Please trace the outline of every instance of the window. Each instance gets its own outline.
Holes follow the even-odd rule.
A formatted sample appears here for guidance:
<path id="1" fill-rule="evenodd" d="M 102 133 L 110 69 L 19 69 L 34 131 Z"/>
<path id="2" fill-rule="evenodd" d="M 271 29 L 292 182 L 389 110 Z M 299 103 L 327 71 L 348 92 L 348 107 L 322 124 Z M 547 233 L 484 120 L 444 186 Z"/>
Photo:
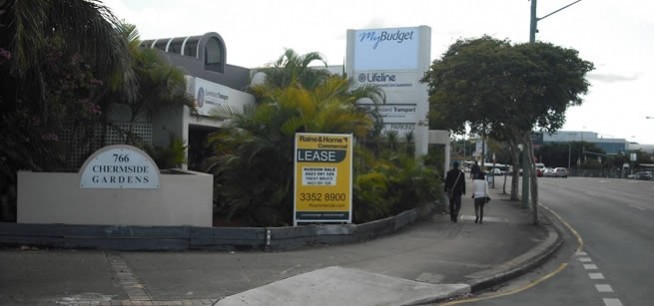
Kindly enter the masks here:
<path id="1" fill-rule="evenodd" d="M 154 46 L 154 48 L 156 48 L 162 51 L 165 51 L 166 46 L 168 43 L 169 39 L 161 39 L 157 40 Z"/>
<path id="2" fill-rule="evenodd" d="M 168 46 L 168 48 L 167 52 L 171 53 L 180 54 L 181 54 L 182 46 L 182 44 L 186 38 L 184 37 L 180 37 L 182 38 L 175 38 L 172 40 Z"/>
<path id="3" fill-rule="evenodd" d="M 151 48 L 152 44 L 155 41 L 153 40 L 146 40 L 141 42 L 140 46 L 144 48 Z"/>
<path id="4" fill-rule="evenodd" d="M 211 71 L 219 72 L 223 73 L 223 67 L 224 49 L 222 45 L 218 39 L 212 36 L 207 42 L 205 50 L 205 69 Z"/>
<path id="5" fill-rule="evenodd" d="M 193 57 L 198 57 L 197 50 L 198 42 L 201 37 L 199 36 L 193 36 L 195 37 L 190 37 L 188 38 L 183 46 L 184 51 L 183 55 Z"/>

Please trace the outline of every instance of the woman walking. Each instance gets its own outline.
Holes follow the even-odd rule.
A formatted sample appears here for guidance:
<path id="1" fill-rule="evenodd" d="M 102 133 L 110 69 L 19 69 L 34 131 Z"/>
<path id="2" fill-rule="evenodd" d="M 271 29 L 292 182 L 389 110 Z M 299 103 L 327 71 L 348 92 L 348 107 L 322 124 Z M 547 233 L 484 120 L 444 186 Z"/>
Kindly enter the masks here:
<path id="1" fill-rule="evenodd" d="M 483 224 L 483 217 L 484 205 L 491 199 L 488 195 L 488 186 L 487 182 L 485 178 L 485 173 L 481 170 L 473 179 L 473 191 L 472 196 L 474 199 L 475 217 L 476 215 L 475 223 Z"/>

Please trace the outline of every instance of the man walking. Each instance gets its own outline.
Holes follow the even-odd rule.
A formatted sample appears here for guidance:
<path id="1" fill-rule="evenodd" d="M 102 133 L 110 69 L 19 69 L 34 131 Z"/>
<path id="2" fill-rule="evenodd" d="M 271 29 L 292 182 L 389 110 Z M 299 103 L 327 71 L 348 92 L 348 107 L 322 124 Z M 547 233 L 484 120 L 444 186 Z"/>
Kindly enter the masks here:
<path id="1" fill-rule="evenodd" d="M 459 169 L 459 163 L 455 161 L 453 164 L 453 169 L 449 170 L 446 175 L 445 185 L 444 189 L 447 193 L 449 201 L 449 207 L 451 219 L 454 223 L 458 221 L 458 215 L 460 210 L 461 204 L 461 196 L 465 194 L 465 176 L 463 172 Z"/>
<path id="2" fill-rule="evenodd" d="M 478 175 L 481 171 L 481 169 L 477 161 L 476 160 L 473 166 L 472 165 L 470 172 L 472 180 L 473 179 L 478 176 Z"/>

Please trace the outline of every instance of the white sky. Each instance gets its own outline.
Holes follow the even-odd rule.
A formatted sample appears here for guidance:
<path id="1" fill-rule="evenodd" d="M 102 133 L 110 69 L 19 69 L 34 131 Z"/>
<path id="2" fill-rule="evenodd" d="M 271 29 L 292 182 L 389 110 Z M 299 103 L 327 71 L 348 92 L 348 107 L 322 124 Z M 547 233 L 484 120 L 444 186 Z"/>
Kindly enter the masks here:
<path id="1" fill-rule="evenodd" d="M 142 39 L 162 38 L 201 35 L 207 32 L 218 32 L 226 43 L 228 64 L 252 68 L 273 62 L 289 47 L 299 53 L 320 52 L 330 65 L 343 65 L 346 49 L 346 30 L 353 29 L 430 26 L 432 31 L 431 58 L 438 59 L 458 38 L 478 38 L 485 34 L 500 39 L 508 39 L 515 43 L 527 42 L 529 38 L 529 19 L 531 3 L 527 0 L 327 0 L 321 1 L 299 0 L 104 0 L 117 17 L 137 26 Z M 650 93 L 654 84 L 654 21 L 651 16 L 654 6 L 654 2 L 647 0 L 584 0 L 539 22 L 537 40 L 579 50 L 581 58 L 593 62 L 596 68 L 589 76 L 591 87 L 582 106 L 569 108 L 563 131 L 595 131 L 605 138 L 620 138 L 645 144 L 654 144 L 654 119 L 646 119 L 647 115 L 654 118 L 654 100 Z M 575 1 L 570 0 L 539 0 L 537 16 L 541 17 Z"/>

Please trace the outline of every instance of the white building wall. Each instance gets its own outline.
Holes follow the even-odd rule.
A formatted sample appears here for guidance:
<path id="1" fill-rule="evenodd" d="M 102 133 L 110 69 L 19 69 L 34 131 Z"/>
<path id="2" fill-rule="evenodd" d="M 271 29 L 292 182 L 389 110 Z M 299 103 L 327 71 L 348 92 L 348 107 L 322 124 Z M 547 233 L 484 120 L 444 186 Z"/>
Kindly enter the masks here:
<path id="1" fill-rule="evenodd" d="M 161 174 L 159 189 L 80 189 L 81 173 L 34 172 L 18 171 L 17 223 L 38 223 L 49 224 L 53 223 L 99 225 L 169 226 L 195 226 L 212 227 L 213 183 L 213 175 L 194 172 L 176 174 Z"/>
<path id="2" fill-rule="evenodd" d="M 191 125 L 205 126 L 219 128 L 225 123 L 221 120 L 211 117 L 212 109 L 216 106 L 223 106 L 231 108 L 235 111 L 243 111 L 244 105 L 255 104 L 255 99 L 252 95 L 218 84 L 190 76 L 186 76 L 187 86 L 187 92 L 192 95 L 198 103 L 198 93 L 201 87 L 206 95 L 203 102 L 203 107 L 199 108 L 199 116 L 193 115 L 187 106 L 170 106 L 160 111 L 152 118 L 153 140 L 153 146 L 166 147 L 170 145 L 171 136 L 182 139 L 185 144 L 189 144 L 189 130 Z M 187 165 L 182 165 L 182 169 L 187 169 Z"/>
<path id="3" fill-rule="evenodd" d="M 427 85 L 420 82 L 425 72 L 428 71 L 431 59 L 431 29 L 426 26 L 416 27 L 381 29 L 347 30 L 346 72 L 355 82 L 355 86 L 368 85 L 375 85 L 381 87 L 386 95 L 386 105 L 381 106 L 380 112 L 384 122 L 384 131 L 397 131 L 400 137 L 412 131 L 415 137 L 416 155 L 423 155 L 427 154 L 429 136 L 427 116 L 429 109 Z M 364 101 L 360 104 L 366 105 Z"/>

